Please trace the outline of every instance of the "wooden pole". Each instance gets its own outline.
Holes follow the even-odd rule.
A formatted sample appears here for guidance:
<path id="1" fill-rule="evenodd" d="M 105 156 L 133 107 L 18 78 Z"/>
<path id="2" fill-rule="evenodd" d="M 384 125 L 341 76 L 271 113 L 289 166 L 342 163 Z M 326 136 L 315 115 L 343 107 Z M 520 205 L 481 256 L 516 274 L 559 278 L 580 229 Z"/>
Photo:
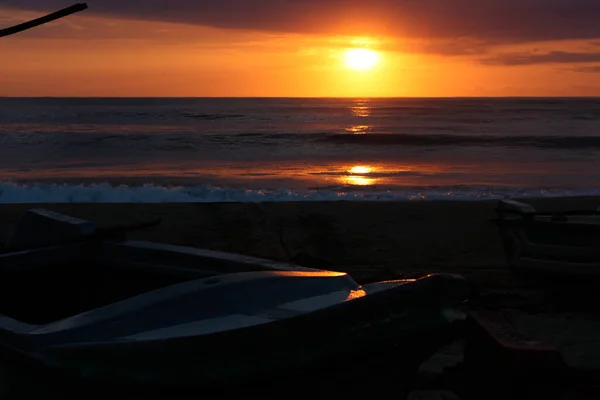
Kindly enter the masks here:
<path id="1" fill-rule="evenodd" d="M 0 37 L 12 35 L 35 27 L 70 15 L 84 10 L 88 8 L 87 3 L 79 3 L 72 6 L 63 9 L 53 13 L 30 21 L 8 28 L 0 30 Z"/>

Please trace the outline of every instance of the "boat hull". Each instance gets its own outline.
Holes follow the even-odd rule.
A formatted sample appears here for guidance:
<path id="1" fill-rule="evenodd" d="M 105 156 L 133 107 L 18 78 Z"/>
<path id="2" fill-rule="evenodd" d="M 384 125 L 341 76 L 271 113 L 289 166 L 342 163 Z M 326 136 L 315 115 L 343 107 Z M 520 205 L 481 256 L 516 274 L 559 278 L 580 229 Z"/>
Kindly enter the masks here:
<path id="1" fill-rule="evenodd" d="M 71 379 L 88 384 L 124 384 L 142 387 L 167 387 L 204 386 L 227 387 L 233 383 L 246 386 L 258 385 L 262 389 L 267 381 L 285 386 L 291 377 L 303 376 L 309 384 L 321 387 L 332 387 L 367 374 L 373 379 L 390 381 L 392 372 L 396 381 L 409 380 L 420 364 L 444 344 L 454 340 L 459 334 L 464 316 L 458 308 L 460 299 L 447 297 L 448 286 L 458 282 L 454 276 L 434 275 L 423 279 L 320 310 L 270 323 L 208 335 L 161 338 L 133 338 L 108 342 L 68 344 L 50 347 L 27 355 L 46 371 L 52 371 L 53 380 Z"/>
<path id="2" fill-rule="evenodd" d="M 60 367 L 52 371 L 52 383 L 69 381 L 84 385 L 104 387 L 114 385 L 155 390 L 165 389 L 169 390 L 191 388 L 199 386 L 225 390 L 232 385 L 258 389 L 268 387 L 272 389 L 288 388 L 300 378 L 306 388 L 334 388 L 344 384 L 354 384 L 357 379 L 368 381 L 370 385 L 388 382 L 409 384 L 421 364 L 442 346 L 457 338 L 457 330 L 441 329 L 437 333 L 427 332 L 404 336 L 402 342 L 388 343 L 383 342 L 357 352 L 350 348 L 340 352 L 333 349 L 319 352 L 307 344 L 298 346 L 295 350 L 259 346 L 260 353 L 240 355 L 231 351 L 219 353 L 217 357 L 207 355 L 205 349 L 195 349 L 191 346 L 184 346 L 188 353 L 185 357 L 173 356 L 171 344 L 169 354 L 159 354 L 156 350 L 157 345 L 145 347 L 152 357 L 146 357 L 142 366 L 138 352 L 126 352 L 120 355 L 110 352 L 99 359 L 98 354 L 89 353 L 90 358 L 82 354 L 78 355 L 77 363 L 70 363 L 70 367 Z M 282 343 L 284 347 L 289 347 L 289 343 Z"/>
<path id="3" fill-rule="evenodd" d="M 600 215 L 590 211 L 590 215 L 562 213 L 561 214 L 539 213 L 530 206 L 523 203 L 502 201 L 498 210 L 499 217 L 497 222 L 508 266 L 516 271 L 531 272 L 545 272 L 551 275 L 569 275 L 575 277 L 600 276 Z"/>

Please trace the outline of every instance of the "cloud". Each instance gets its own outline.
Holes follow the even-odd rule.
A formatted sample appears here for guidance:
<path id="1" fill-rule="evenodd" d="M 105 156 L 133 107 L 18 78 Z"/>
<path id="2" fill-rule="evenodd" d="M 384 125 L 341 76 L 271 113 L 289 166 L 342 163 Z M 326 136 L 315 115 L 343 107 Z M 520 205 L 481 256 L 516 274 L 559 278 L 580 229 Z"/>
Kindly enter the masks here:
<path id="1" fill-rule="evenodd" d="M 565 71 L 581 73 L 600 73 L 600 65 L 594 65 L 590 66 L 587 66 L 577 67 L 565 69 Z"/>
<path id="2" fill-rule="evenodd" d="M 405 53 L 419 53 L 440 55 L 447 56 L 457 56 L 482 55 L 488 53 L 491 48 L 497 44 L 494 42 L 464 38 L 459 38 L 454 40 L 438 39 L 423 39 L 401 40 L 377 47 L 383 50 L 397 51 Z"/>
<path id="3" fill-rule="evenodd" d="M 169 22 L 200 25 L 228 29 L 238 29 L 290 33 L 308 33 L 354 35 L 388 35 L 405 38 L 447 40 L 470 38 L 485 42 L 506 44 L 536 41 L 549 41 L 569 39 L 600 39 L 600 1 L 595 0 L 348 0 L 147 0 L 140 2 L 117 0 L 89 0 L 90 9 L 86 11 L 89 15 L 98 14 L 128 19 Z M 0 0 L 0 6 L 43 11 L 51 11 L 72 4 L 66 0 Z"/>
<path id="4" fill-rule="evenodd" d="M 500 54 L 478 60 L 482 63 L 487 65 L 510 66 L 540 65 L 541 64 L 572 64 L 585 63 L 600 62 L 600 52 L 577 52 L 555 51 L 544 53 L 516 53 Z"/>

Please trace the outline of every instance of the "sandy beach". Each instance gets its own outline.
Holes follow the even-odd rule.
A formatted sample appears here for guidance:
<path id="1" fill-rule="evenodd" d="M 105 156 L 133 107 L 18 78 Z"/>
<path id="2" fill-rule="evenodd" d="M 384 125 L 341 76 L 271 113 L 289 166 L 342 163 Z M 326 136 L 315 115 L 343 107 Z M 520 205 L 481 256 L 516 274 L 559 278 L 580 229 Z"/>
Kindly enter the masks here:
<path id="1" fill-rule="evenodd" d="M 24 211 L 29 208 L 45 208 L 93 221 L 99 226 L 119 225 L 161 217 L 161 225 L 144 231 L 130 233 L 132 238 L 226 251 L 301 263 L 312 263 L 315 267 L 336 269 L 350 272 L 360 281 L 428 272 L 446 272 L 469 273 L 473 271 L 504 270 L 505 261 L 496 225 L 493 221 L 497 201 L 408 201 L 404 202 L 296 202 L 139 204 L 0 204 L 0 240 L 5 240 Z M 600 198 L 530 199 L 525 201 L 542 210 L 595 209 L 600 203 Z"/>
<path id="2" fill-rule="evenodd" d="M 131 233 L 131 238 L 228 251 L 281 260 L 293 260 L 304 257 L 323 260 L 324 264 L 318 267 L 351 271 L 358 280 L 370 279 L 374 275 L 386 274 L 390 277 L 408 272 L 435 270 L 451 271 L 457 268 L 474 267 L 480 268 L 499 267 L 504 263 L 496 226 L 490 221 L 494 214 L 495 202 L 309 202 L 291 203 L 134 204 L 94 204 L 0 205 L 0 235 L 6 237 L 26 208 L 42 207 L 96 222 L 100 226 L 131 223 L 161 217 L 161 225 L 145 231 Z"/>
<path id="3" fill-rule="evenodd" d="M 496 201 L 466 202 L 322 202 L 270 203 L 137 204 L 13 204 L 0 206 L 0 235 L 4 241 L 25 209 L 41 207 L 93 221 L 102 226 L 128 223 L 160 217 L 162 221 L 159 226 L 130 234 L 130 239 L 140 239 L 233 252 L 299 263 L 306 266 L 350 272 L 358 282 L 417 276 L 435 272 L 448 272 L 461 274 L 470 279 L 480 290 L 480 296 L 472 302 L 474 307 L 507 310 L 514 323 L 524 330 L 558 347 L 571 365 L 589 368 L 600 368 L 600 314 L 581 303 L 552 298 L 546 288 L 512 273 L 506 267 L 498 231 L 494 222 Z M 541 210 L 593 209 L 600 205 L 600 198 L 580 198 L 542 199 L 525 200 Z M 460 359 L 460 348 L 455 346 L 442 353 L 428 368 L 435 369 Z"/>

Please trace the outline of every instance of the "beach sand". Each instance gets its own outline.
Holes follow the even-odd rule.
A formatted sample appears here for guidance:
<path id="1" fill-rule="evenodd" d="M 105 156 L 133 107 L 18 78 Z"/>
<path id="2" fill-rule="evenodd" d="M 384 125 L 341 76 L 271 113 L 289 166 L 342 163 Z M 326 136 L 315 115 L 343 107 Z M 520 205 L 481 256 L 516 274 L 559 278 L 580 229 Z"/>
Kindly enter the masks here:
<path id="1" fill-rule="evenodd" d="M 93 221 L 100 226 L 131 223 L 161 217 L 161 225 L 146 231 L 132 232 L 130 238 L 234 252 L 280 260 L 295 261 L 324 269 L 329 268 L 351 272 L 357 280 L 364 281 L 430 272 L 454 272 L 477 275 L 475 279 L 488 279 L 490 284 L 497 284 L 500 278 L 491 271 L 505 271 L 505 261 L 497 228 L 494 222 L 496 201 L 459 202 L 447 201 L 408 202 L 292 202 L 268 203 L 97 204 L 0 204 L 0 240 L 5 240 L 24 211 L 29 208 L 41 207 Z M 543 210 L 594 209 L 600 204 L 600 198 L 535 199 L 526 201 Z"/>
<path id="2" fill-rule="evenodd" d="M 290 261 L 310 267 L 346 271 L 361 283 L 377 280 L 421 276 L 428 273 L 445 272 L 463 274 L 480 289 L 480 295 L 473 303 L 475 307 L 509 310 L 512 319 L 518 326 L 558 347 L 571 365 L 590 368 L 600 368 L 600 312 L 576 302 L 565 302 L 550 298 L 547 290 L 528 279 L 517 276 L 506 268 L 498 230 L 494 222 L 496 201 L 458 202 L 446 201 L 410 202 L 310 202 L 276 203 L 134 204 L 20 204 L 0 206 L 0 238 L 5 239 L 25 209 L 41 207 L 93 221 L 102 226 L 140 221 L 159 217 L 163 220 L 159 226 L 130 234 L 130 238 L 234 252 L 280 260 Z M 595 209 L 600 203 L 600 198 L 529 199 L 525 201 L 543 210 Z M 427 368 L 435 369 L 460 359 L 460 346 L 454 346 L 443 351 Z"/>

